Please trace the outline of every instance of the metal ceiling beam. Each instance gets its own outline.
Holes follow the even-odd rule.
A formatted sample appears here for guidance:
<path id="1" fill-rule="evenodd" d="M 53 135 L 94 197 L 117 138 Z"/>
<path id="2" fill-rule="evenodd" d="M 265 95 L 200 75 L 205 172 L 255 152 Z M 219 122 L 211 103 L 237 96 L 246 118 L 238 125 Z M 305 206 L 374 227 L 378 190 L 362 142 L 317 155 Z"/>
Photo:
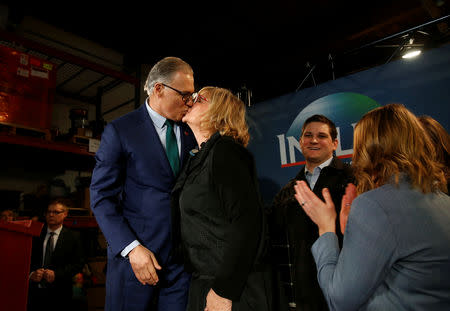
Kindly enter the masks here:
<path id="1" fill-rule="evenodd" d="M 104 75 L 102 76 L 98 79 L 85 86 L 78 90 L 77 94 L 80 94 L 91 87 L 105 79 L 108 76 Z"/>
<path id="2" fill-rule="evenodd" d="M 445 16 L 441 17 L 422 24 L 400 32 L 394 34 L 372 42 L 363 45 L 355 49 L 336 55 L 331 56 L 330 54 L 327 61 L 334 60 L 338 58 L 352 54 L 361 50 L 368 47 L 375 46 L 379 43 L 383 42 L 387 40 L 395 38 L 399 38 L 406 34 L 410 34 L 419 31 L 425 27 L 440 23 L 450 18 L 450 14 Z M 318 64 L 315 64 L 308 73 L 296 89 L 296 91 L 299 91 L 304 83 L 307 79 L 312 73 Z M 398 51 L 405 46 L 409 39 L 409 36 L 406 36 L 406 40 L 399 45 L 399 49 L 396 50 L 394 54 L 390 57 L 386 63 L 389 62 Z M 319 63 L 326 63 L 324 61 Z"/>
<path id="3" fill-rule="evenodd" d="M 95 101 L 95 97 L 84 96 L 77 94 L 75 94 L 61 89 L 55 94 L 58 95 L 72 99 L 90 104 L 91 104 Z"/>
<path id="4" fill-rule="evenodd" d="M 103 116 L 118 109 L 135 101 L 135 98 L 131 98 L 133 99 L 128 100 L 123 103 L 116 106 L 102 113 L 102 117 Z"/>
<path id="5" fill-rule="evenodd" d="M 85 71 L 88 69 L 84 68 L 81 68 L 80 70 L 68 78 L 64 81 L 57 85 L 56 88 L 59 91 L 65 85 L 79 76 Z"/>
<path id="6" fill-rule="evenodd" d="M 343 55 L 351 54 L 359 50 L 375 45 L 379 43 L 390 39 L 399 37 L 405 34 L 407 34 L 415 31 L 427 26 L 439 23 L 445 20 L 450 18 L 450 15 L 447 15 L 440 18 L 432 20 L 428 22 L 411 28 L 394 34 L 375 41 L 369 43 L 344 53 Z"/>

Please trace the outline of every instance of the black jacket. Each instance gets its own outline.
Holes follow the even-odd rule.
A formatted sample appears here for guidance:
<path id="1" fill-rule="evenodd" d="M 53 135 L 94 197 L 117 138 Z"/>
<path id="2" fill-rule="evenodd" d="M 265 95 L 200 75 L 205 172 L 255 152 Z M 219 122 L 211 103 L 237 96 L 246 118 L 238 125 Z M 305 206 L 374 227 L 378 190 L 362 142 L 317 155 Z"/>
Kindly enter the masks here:
<path id="1" fill-rule="evenodd" d="M 81 271 L 84 264 L 84 255 L 79 233 L 70 229 L 63 227 L 59 236 L 53 252 L 51 262 L 48 268 L 55 272 L 55 282 L 45 285 L 48 293 L 52 298 L 51 302 L 62 310 L 71 303 L 72 293 L 73 276 Z M 40 237 L 33 238 L 30 272 L 34 271 L 42 267 L 43 249 L 44 240 L 47 233 L 47 227 L 43 227 Z M 38 288 L 38 283 L 30 281 L 29 292 L 30 303 L 36 307 L 36 303 L 39 303 L 40 288 Z"/>
<path id="2" fill-rule="evenodd" d="M 234 301 L 239 299 L 249 276 L 262 252 L 264 241 L 264 224 L 263 207 L 259 194 L 253 158 L 249 151 L 229 137 L 216 133 L 209 139 L 195 155 L 191 157 L 181 172 L 173 192 L 174 241 L 178 241 L 180 233 L 187 262 L 187 268 L 193 272 L 195 276 L 208 276 L 214 278 L 213 289 L 220 295 Z M 181 223 L 181 232 L 177 227 L 177 223 Z"/>
<path id="3" fill-rule="evenodd" d="M 294 197 L 295 192 L 294 187 L 296 180 L 306 180 L 304 165 L 296 176 L 285 185 L 274 198 L 270 214 L 270 227 L 274 260 L 278 263 L 281 273 L 281 278 L 285 286 L 289 301 L 295 301 L 298 310 L 329 310 L 317 281 L 317 269 L 311 251 L 311 246 L 319 236 L 317 227 L 306 214 Z M 322 188 L 329 188 L 338 215 L 336 222 L 336 232 L 342 246 L 342 235 L 340 231 L 339 218 L 342 197 L 345 192 L 346 185 L 354 179 L 349 165 L 334 157 L 329 166 L 323 168 L 313 190 L 315 194 L 323 200 Z"/>

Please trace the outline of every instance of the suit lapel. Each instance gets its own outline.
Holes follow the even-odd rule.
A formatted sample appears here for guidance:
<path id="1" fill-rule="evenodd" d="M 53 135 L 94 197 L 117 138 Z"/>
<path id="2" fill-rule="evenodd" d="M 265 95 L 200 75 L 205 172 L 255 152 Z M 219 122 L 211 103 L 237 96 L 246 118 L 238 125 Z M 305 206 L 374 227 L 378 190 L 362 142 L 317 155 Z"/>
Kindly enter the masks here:
<path id="1" fill-rule="evenodd" d="M 150 117 L 145 103 L 140 108 L 139 117 L 143 127 L 143 146 L 149 146 L 150 151 L 152 158 L 158 159 L 165 170 L 171 174 L 175 178 L 166 153 L 153 123 Z M 180 155 L 180 167 L 182 168 L 186 160 L 190 150 L 194 147 L 195 141 L 194 135 L 188 126 L 181 122 L 176 123 L 180 129 L 181 150 Z"/>
<path id="2" fill-rule="evenodd" d="M 173 172 L 166 154 L 165 150 L 163 146 L 153 123 L 150 117 L 145 103 L 140 108 L 139 114 L 142 124 L 143 129 L 142 136 L 142 146 L 147 146 L 148 151 L 152 159 L 158 159 L 164 169 L 164 170 L 172 174 L 173 177 Z"/>
<path id="3" fill-rule="evenodd" d="M 56 256 L 54 255 L 61 251 L 64 244 L 64 241 L 66 237 L 66 230 L 63 226 L 61 230 L 57 240 L 56 244 L 54 248 L 53 255 L 52 257 Z"/>
<path id="4" fill-rule="evenodd" d="M 43 257 L 43 252 L 45 237 L 47 233 L 47 227 L 45 226 L 42 230 L 40 236 L 38 240 L 38 246 L 36 249 L 36 250 L 38 253 L 36 258 L 39 260 L 39 267 L 42 267 L 44 258 Z"/>
<path id="5" fill-rule="evenodd" d="M 320 173 L 319 177 L 316 183 L 315 188 L 317 189 L 317 193 L 321 195 L 322 188 L 329 188 L 336 182 L 337 176 L 336 172 L 341 168 L 342 168 L 342 166 L 338 161 L 337 157 L 333 157 L 333 159 L 330 164 L 322 169 Z"/>
<path id="6" fill-rule="evenodd" d="M 180 127 L 181 144 L 181 148 L 180 167 L 182 168 L 186 160 L 190 150 L 194 147 L 193 144 L 194 139 L 193 134 L 189 127 L 185 124 L 183 123 L 179 123 Z"/>

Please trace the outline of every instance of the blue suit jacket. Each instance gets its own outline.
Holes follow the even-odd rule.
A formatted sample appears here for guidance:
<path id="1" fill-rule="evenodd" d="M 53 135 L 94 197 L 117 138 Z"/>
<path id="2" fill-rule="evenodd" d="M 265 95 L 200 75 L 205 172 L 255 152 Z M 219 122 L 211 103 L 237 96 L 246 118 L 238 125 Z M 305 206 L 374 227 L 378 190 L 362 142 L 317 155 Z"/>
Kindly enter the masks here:
<path id="1" fill-rule="evenodd" d="M 167 262 L 172 245 L 171 236 L 171 219 L 170 194 L 176 179 L 172 171 L 164 149 L 144 104 L 141 107 L 109 123 L 105 128 L 99 149 L 96 154 L 96 165 L 94 169 L 90 188 L 91 202 L 91 208 L 102 231 L 108 243 L 108 273 L 107 278 L 108 296 L 120 295 L 120 285 L 130 277 L 131 271 L 129 262 L 123 259 L 120 254 L 123 249 L 133 241 L 137 240 L 155 254 L 160 265 L 164 266 Z M 194 135 L 186 125 L 181 124 L 181 166 L 185 161 L 185 157 L 195 145 Z"/>

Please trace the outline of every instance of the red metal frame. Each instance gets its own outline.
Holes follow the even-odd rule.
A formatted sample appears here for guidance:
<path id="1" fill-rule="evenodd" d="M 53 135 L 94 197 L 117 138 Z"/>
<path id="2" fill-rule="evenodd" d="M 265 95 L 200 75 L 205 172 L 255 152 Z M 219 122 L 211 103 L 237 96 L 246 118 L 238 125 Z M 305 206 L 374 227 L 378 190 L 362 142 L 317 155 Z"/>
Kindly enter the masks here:
<path id="1" fill-rule="evenodd" d="M 43 53 L 80 66 L 85 67 L 97 72 L 125 81 L 139 87 L 139 79 L 121 72 L 117 71 L 111 69 L 68 53 L 57 49 L 52 47 L 47 46 L 26 38 L 21 37 L 16 34 L 0 29 L 0 37 L 8 41 L 18 43 L 30 49 L 36 50 Z"/>

